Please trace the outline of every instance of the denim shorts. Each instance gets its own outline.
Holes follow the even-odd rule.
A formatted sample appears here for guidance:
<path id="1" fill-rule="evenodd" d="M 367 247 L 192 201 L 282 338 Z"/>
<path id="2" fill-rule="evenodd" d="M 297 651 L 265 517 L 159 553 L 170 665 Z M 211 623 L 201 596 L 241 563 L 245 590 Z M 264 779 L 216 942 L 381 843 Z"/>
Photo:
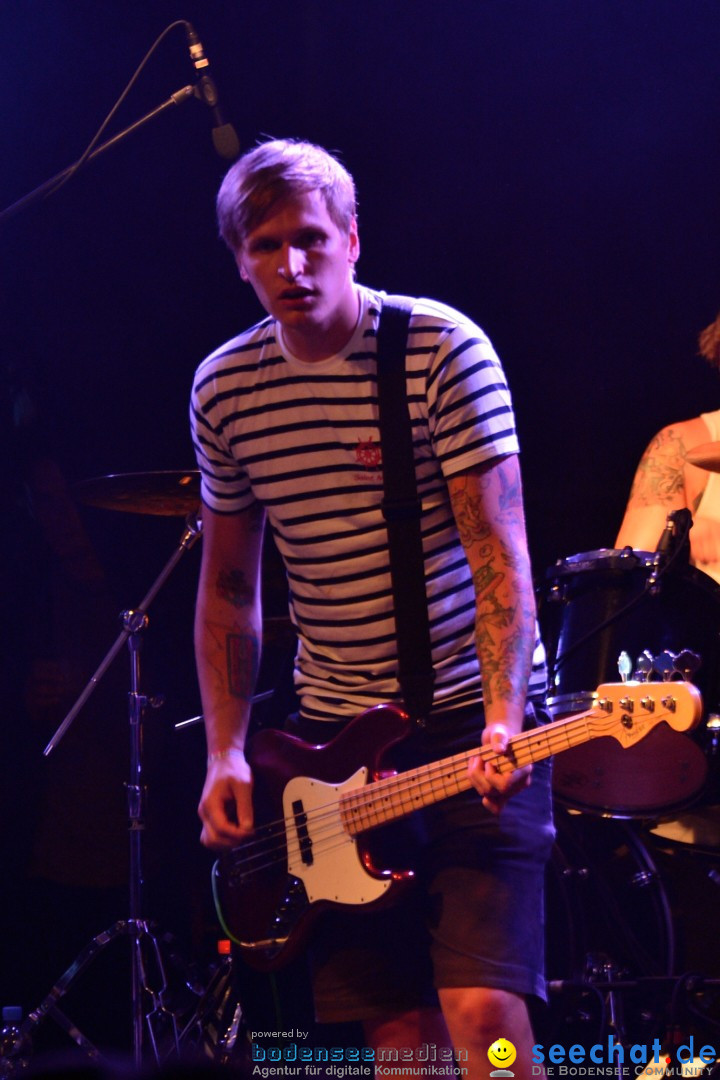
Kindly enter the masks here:
<path id="1" fill-rule="evenodd" d="M 437 1004 L 437 988 L 482 986 L 545 999 L 544 960 L 544 876 L 553 841 L 550 761 L 535 764 L 530 786 L 512 797 L 497 816 L 485 810 L 475 789 L 451 797 L 367 834 L 374 866 L 414 870 L 416 879 L 395 905 L 366 911 L 332 909 L 317 922 L 310 952 L 316 1016 L 319 1022 L 356 1021 Z M 484 719 L 480 706 L 436 715 L 389 751 L 390 765 L 400 771 L 479 746 Z M 525 729 L 548 721 L 542 705 L 527 703 Z M 314 743 L 324 725 L 306 724 L 299 718 L 291 730 Z"/>

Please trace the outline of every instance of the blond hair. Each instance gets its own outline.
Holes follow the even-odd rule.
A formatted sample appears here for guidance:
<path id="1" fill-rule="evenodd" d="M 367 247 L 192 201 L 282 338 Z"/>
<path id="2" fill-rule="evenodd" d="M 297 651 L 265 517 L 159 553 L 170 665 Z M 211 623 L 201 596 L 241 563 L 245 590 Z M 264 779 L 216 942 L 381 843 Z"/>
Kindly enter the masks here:
<path id="1" fill-rule="evenodd" d="M 330 217 L 340 230 L 347 234 L 356 211 L 356 192 L 352 176 L 332 154 L 315 144 L 292 140 L 270 140 L 249 151 L 231 166 L 224 178 L 218 193 L 216 204 L 220 234 L 231 251 L 237 253 L 248 235 L 285 199 L 292 196 L 318 190 L 324 198 Z"/>

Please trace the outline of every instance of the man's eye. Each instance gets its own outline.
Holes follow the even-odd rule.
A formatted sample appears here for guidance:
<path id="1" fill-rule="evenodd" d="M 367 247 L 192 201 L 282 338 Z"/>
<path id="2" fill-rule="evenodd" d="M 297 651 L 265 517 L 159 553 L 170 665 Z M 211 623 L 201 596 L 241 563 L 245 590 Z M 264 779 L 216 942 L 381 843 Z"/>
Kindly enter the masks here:
<path id="1" fill-rule="evenodd" d="M 298 246 L 305 248 L 309 248 L 315 246 L 319 246 L 324 243 L 325 237 L 323 233 L 317 232 L 311 232 L 303 234 L 298 241 Z"/>
<path id="2" fill-rule="evenodd" d="M 251 253 L 256 254 L 262 254 L 271 252 L 277 249 L 277 244 L 273 241 L 269 239 L 257 239 L 251 245 Z"/>

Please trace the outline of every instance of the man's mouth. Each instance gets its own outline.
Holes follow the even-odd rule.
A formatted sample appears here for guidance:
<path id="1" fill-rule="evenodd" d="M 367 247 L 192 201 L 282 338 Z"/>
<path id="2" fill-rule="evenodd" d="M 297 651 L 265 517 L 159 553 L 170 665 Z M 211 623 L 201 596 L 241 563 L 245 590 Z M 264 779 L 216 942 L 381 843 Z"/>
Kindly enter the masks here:
<path id="1" fill-rule="evenodd" d="M 282 291 L 280 295 L 280 300 L 300 300 L 313 295 L 313 290 L 301 287 L 290 287 Z"/>

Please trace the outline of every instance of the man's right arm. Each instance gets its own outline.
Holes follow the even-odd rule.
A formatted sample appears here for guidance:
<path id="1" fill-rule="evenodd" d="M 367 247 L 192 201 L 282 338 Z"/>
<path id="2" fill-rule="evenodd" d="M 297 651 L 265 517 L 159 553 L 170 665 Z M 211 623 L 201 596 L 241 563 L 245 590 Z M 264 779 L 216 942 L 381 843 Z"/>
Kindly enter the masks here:
<path id="1" fill-rule="evenodd" d="M 206 846 L 217 849 L 236 845 L 252 828 L 251 774 L 243 753 L 261 650 L 262 626 L 260 577 L 264 511 L 255 503 L 247 510 L 231 515 L 220 515 L 203 506 L 203 549 L 195 621 L 195 653 L 205 722 L 208 752 L 208 770 L 199 806 L 199 814 L 203 825 L 201 839 Z"/>

